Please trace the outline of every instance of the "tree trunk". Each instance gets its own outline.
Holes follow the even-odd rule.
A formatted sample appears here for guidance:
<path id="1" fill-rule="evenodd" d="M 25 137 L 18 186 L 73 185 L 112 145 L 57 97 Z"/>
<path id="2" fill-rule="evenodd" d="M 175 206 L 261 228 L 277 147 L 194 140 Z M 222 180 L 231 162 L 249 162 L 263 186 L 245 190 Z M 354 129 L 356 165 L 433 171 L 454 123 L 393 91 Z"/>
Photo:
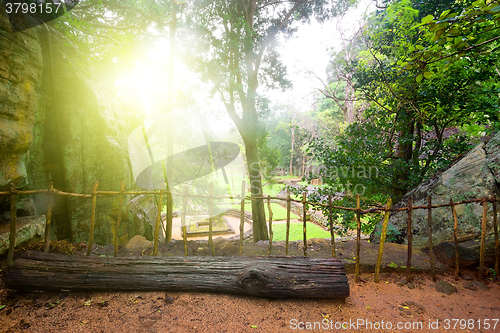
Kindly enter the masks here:
<path id="1" fill-rule="evenodd" d="M 295 133 L 293 120 L 292 118 L 291 135 L 291 148 L 290 167 L 290 176 L 293 176 L 294 172 L 293 171 L 293 165 L 294 151 L 295 137 Z"/>
<path id="2" fill-rule="evenodd" d="M 333 298 L 345 298 L 349 296 L 349 285 L 341 260 L 334 258 L 328 259 L 282 256 L 250 257 L 123 257 L 118 258 L 71 256 L 38 252 L 28 252 L 16 260 L 6 276 L 6 283 L 9 289 L 26 290 L 82 290 L 97 291 L 122 290 L 126 291 L 135 290 L 187 291 L 204 292 L 219 292 L 268 297 Z"/>
<path id="3" fill-rule="evenodd" d="M 352 74 L 348 73 L 346 73 L 346 79 L 345 96 L 346 102 L 345 100 L 346 116 L 346 120 L 348 124 L 351 124 L 355 122 L 354 105 L 354 89 L 351 84 L 351 78 Z"/>
<path id="4" fill-rule="evenodd" d="M 244 139 L 246 155 L 250 181 L 251 193 L 251 197 L 259 197 L 263 196 L 261 172 L 258 154 L 255 144 Z M 263 199 L 252 199 L 252 209 L 253 231 L 254 242 L 262 240 L 267 240 L 269 239 L 264 207 Z"/>
<path id="5" fill-rule="evenodd" d="M 175 66 L 175 54 L 176 42 L 175 42 L 177 26 L 177 20 L 176 1 L 172 1 L 172 16 L 169 29 L 170 41 L 170 49 L 167 66 L 168 66 L 167 97 L 167 112 L 173 111 L 174 82 Z M 172 179 L 173 171 L 173 166 L 170 162 L 167 166 L 165 183 L 166 181 L 166 213 L 165 242 L 170 242 L 172 238 L 173 204 L 173 199 L 168 179 Z M 173 154 L 174 146 L 174 140 L 172 126 L 175 126 L 169 122 L 167 130 L 168 132 L 167 155 Z"/>

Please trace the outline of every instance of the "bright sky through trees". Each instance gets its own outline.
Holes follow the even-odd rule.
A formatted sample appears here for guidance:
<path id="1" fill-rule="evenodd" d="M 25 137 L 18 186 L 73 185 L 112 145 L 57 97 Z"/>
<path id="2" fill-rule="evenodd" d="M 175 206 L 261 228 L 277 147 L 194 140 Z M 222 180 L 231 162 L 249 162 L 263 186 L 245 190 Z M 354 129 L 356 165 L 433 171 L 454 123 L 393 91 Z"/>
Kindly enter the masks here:
<path id="1" fill-rule="evenodd" d="M 286 100 L 292 100 L 300 107 L 301 111 L 306 111 L 311 108 L 314 102 L 314 94 L 326 80 L 326 68 L 330 59 L 331 48 L 337 49 L 341 47 L 339 28 L 343 29 L 348 36 L 358 29 L 364 14 L 374 10 L 374 3 L 370 0 L 363 0 L 359 6 L 348 11 L 343 17 L 321 24 L 314 21 L 307 25 L 301 25 L 293 38 L 280 41 L 283 63 L 287 66 L 289 77 L 293 84 L 292 90 L 283 92 L 279 91 L 264 92 L 271 99 L 271 103 L 279 103 Z M 140 59 L 137 59 L 133 68 L 123 72 L 123 76 L 114 83 L 122 97 L 131 100 L 141 114 L 146 118 L 146 122 L 163 113 L 162 105 L 166 104 L 166 61 L 170 52 L 168 39 L 158 39 L 151 49 L 145 51 Z M 179 90 L 188 89 L 194 99 L 202 99 L 201 107 L 215 114 L 213 126 L 226 130 L 234 126 L 233 122 L 229 119 L 223 109 L 223 104 L 214 99 L 209 99 L 207 86 L 201 84 L 196 75 L 185 66 L 180 59 L 176 59 L 175 72 L 175 83 Z"/>
<path id="2" fill-rule="evenodd" d="M 352 8 L 343 16 L 321 24 L 314 21 L 310 24 L 300 26 L 294 38 L 287 40 L 281 40 L 282 46 L 281 51 L 283 63 L 287 66 L 290 80 L 293 82 L 293 89 L 285 92 L 273 92 L 272 96 L 273 102 L 292 100 L 307 111 L 315 101 L 314 94 L 319 88 L 323 88 L 323 83 L 327 83 L 326 72 L 326 68 L 330 60 L 332 47 L 338 52 L 341 47 L 341 37 L 338 29 L 341 28 L 347 37 L 350 37 L 354 32 L 358 30 L 362 22 L 363 16 L 375 10 L 375 3 L 371 0 L 362 0 L 356 8 Z"/>

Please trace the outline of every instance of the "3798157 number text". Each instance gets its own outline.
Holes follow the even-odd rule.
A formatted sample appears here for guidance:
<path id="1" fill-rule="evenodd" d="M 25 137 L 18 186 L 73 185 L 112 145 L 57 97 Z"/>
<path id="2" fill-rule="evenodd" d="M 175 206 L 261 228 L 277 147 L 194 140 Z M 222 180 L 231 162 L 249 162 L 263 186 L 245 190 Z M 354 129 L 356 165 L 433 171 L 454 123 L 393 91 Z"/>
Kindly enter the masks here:
<path id="1" fill-rule="evenodd" d="M 58 13 L 61 8 L 62 3 L 37 3 L 33 2 L 29 3 L 14 3 L 6 2 L 5 5 L 7 14 L 12 14 L 12 13 L 16 14 L 20 13 L 29 14 L 27 13 L 34 14 L 43 14 Z"/>

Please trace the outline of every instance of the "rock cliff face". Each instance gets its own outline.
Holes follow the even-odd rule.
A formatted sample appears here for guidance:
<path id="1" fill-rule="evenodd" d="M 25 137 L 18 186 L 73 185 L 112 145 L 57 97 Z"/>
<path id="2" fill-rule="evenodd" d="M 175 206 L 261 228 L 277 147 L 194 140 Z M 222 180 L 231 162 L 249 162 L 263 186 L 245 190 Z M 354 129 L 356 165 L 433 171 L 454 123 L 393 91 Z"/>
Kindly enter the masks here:
<path id="1" fill-rule="evenodd" d="M 38 34 L 32 29 L 14 34 L 10 31 L 10 24 L 3 11 L 0 16 L 0 190 L 7 190 L 10 182 L 14 182 L 16 186 L 26 185 L 27 175 L 26 167 L 29 154 L 29 150 L 33 137 L 33 129 L 37 107 L 37 95 L 36 90 L 39 84 L 42 72 L 42 53 Z"/>
<path id="2" fill-rule="evenodd" d="M 0 189 L 8 189 L 9 182 L 14 182 L 19 189 L 36 189 L 47 188 L 50 182 L 54 182 L 54 188 L 75 193 L 90 193 L 93 183 L 99 182 L 98 190 L 119 190 L 121 181 L 125 182 L 126 190 L 134 186 L 127 150 L 127 137 L 132 129 L 126 122 L 119 100 L 106 89 L 106 84 L 99 81 L 91 70 L 71 63 L 77 58 L 77 50 L 55 30 L 50 28 L 50 39 L 46 28 L 42 26 L 20 32 L 13 33 L 4 12 L 0 12 Z M 90 208 L 90 199 L 71 198 L 67 201 L 58 196 L 54 208 L 54 235 L 61 239 L 70 237 L 74 242 L 88 239 Z M 117 201 L 113 198 L 99 198 L 96 216 L 95 243 L 110 243 L 112 235 L 112 227 L 117 214 Z M 18 215 L 46 214 L 48 198 L 44 195 L 37 195 L 31 199 L 27 197 L 18 204 Z M 126 239 L 132 237 L 140 230 L 143 235 L 147 231 L 133 215 L 125 214 L 128 219 L 122 222 L 122 229 L 119 233 Z M 0 199 L 0 220 L 7 218 L 9 207 L 7 196 Z"/>
<path id="3" fill-rule="evenodd" d="M 492 197 L 495 193 L 500 198 L 500 131 L 486 144 L 481 143 L 470 151 L 467 155 L 447 170 L 426 181 L 410 192 L 393 207 L 398 208 L 407 206 L 408 199 L 411 195 L 413 202 L 413 206 L 427 205 L 427 197 L 432 195 L 432 204 L 438 204 L 449 203 L 450 199 L 457 201 L 487 197 Z M 460 242 L 480 238 L 483 209 L 480 203 L 474 203 L 456 206 L 458 222 L 458 238 Z M 433 233 L 433 244 L 436 245 L 443 242 L 454 242 L 454 221 L 450 207 L 432 209 Z M 423 248 L 428 246 L 427 210 L 414 210 L 412 222 L 413 228 L 413 246 Z M 394 237 L 398 243 L 407 243 L 407 212 L 391 213 L 389 221 L 389 229 L 400 233 Z M 487 236 L 491 236 L 493 232 L 492 204 L 488 204 Z M 378 226 L 372 235 L 372 240 L 378 241 L 380 226 Z"/>

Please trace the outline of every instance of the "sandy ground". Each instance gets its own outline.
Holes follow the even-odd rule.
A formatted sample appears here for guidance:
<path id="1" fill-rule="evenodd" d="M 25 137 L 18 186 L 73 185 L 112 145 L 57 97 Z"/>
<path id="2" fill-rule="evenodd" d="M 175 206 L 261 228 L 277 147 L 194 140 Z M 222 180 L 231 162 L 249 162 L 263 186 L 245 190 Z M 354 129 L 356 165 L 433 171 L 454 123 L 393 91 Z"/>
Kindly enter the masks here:
<path id="1" fill-rule="evenodd" d="M 318 332 L 327 331 L 368 332 L 500 332 L 500 322 L 493 330 L 494 320 L 500 317 L 500 288 L 498 283 L 489 283 L 488 290 L 474 290 L 464 289 L 465 280 L 455 281 L 446 276 L 438 277 L 453 283 L 459 289 L 456 293 L 449 296 L 437 291 L 434 283 L 426 274 L 415 277 L 414 289 L 398 285 L 401 275 L 386 272 L 383 281 L 377 284 L 373 282 L 370 274 L 361 275 L 364 282 L 356 284 L 350 274 L 351 296 L 344 300 L 326 299 L 271 299 L 212 293 L 151 292 L 119 293 L 110 292 L 88 293 L 25 293 L 2 290 L 0 298 L 3 308 L 0 312 L 0 332 L 285 332 L 303 331 Z M 490 329 L 483 328 L 490 323 Z M 398 324 L 403 330 L 397 330 Z M 455 318 L 463 321 L 454 322 Z"/>
<path id="2" fill-rule="evenodd" d="M 344 332 L 500 332 L 500 285 L 495 276 L 488 276 L 484 284 L 478 283 L 477 271 L 462 271 L 462 276 L 457 282 L 444 271 L 438 276 L 438 280 L 451 282 L 458 290 L 450 296 L 436 290 L 436 284 L 427 273 L 414 274 L 413 283 L 402 283 L 404 272 L 396 270 L 382 273 L 380 283 L 374 283 L 372 273 L 362 274 L 360 283 L 355 283 L 353 274 L 348 274 L 351 295 L 345 299 L 273 299 L 213 293 L 165 292 L 24 292 L 8 290 L 0 279 L 0 332 L 229 332 Z M 386 245 L 385 267 L 391 263 L 403 264 L 406 257 L 404 246 Z M 331 257 L 328 240 L 318 239 L 310 243 L 308 255 L 312 257 Z M 345 262 L 346 271 L 352 271 L 353 245 L 349 242 L 338 244 L 338 254 Z M 372 263 L 377 246 L 363 241 L 361 258 Z M 267 251 L 267 244 L 247 244 L 243 254 L 254 255 Z M 177 241 L 158 250 L 181 256 L 183 252 L 182 242 Z M 190 242 L 190 255 L 209 255 L 209 250 L 196 242 Z M 96 247 L 91 255 L 111 255 L 112 247 Z M 415 267 L 427 266 L 425 254 L 415 254 Z M 303 253 L 300 242 L 296 242 L 290 249 L 292 255 Z M 133 255 L 149 255 L 151 249 L 138 247 Z M 273 254 L 283 254 L 283 245 L 277 244 Z M 234 255 L 238 248 L 234 245 L 226 255 Z M 6 270 L 0 259 L 1 278 Z M 367 263 L 362 269 L 373 271 Z M 239 224 L 239 218 L 232 222 Z"/>
<path id="3" fill-rule="evenodd" d="M 221 235 L 214 236 L 214 238 L 219 237 L 228 238 L 239 237 L 240 231 L 239 233 L 240 219 L 235 217 L 229 216 L 223 216 L 231 226 L 234 231 L 235 232 L 231 234 Z M 172 221 L 172 239 L 182 240 L 181 225 L 181 218 L 173 218 Z M 252 225 L 248 223 L 244 223 L 244 234 L 252 229 Z M 209 238 L 206 236 L 204 237 L 189 237 L 189 240 L 206 240 Z M 273 224 L 281 224 L 286 223 L 286 219 L 282 221 L 273 221 Z M 296 219 L 291 219 L 290 222 L 293 223 L 303 223 Z"/>

